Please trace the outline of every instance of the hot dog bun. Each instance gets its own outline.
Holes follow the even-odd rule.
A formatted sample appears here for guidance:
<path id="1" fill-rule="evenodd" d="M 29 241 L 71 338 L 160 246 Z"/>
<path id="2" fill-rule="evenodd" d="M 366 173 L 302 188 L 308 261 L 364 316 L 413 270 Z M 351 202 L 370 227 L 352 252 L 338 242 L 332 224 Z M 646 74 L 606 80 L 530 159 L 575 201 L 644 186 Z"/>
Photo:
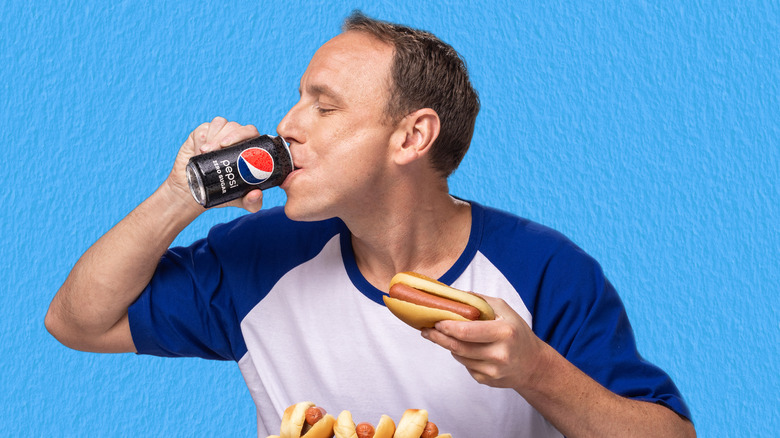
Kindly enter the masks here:
<path id="1" fill-rule="evenodd" d="M 396 428 L 394 421 L 390 417 L 386 415 L 382 415 L 376 427 L 374 438 L 392 438 L 395 432 Z"/>
<path id="2" fill-rule="evenodd" d="M 428 421 L 428 412 L 424 409 L 407 409 L 403 415 L 397 426 L 394 438 L 419 438 L 423 431 Z"/>
<path id="3" fill-rule="evenodd" d="M 338 416 L 334 425 L 334 433 L 336 438 L 357 438 L 355 427 L 356 427 L 354 422 L 350 411 L 343 410 Z"/>
<path id="4" fill-rule="evenodd" d="M 266 438 L 334 438 L 364 438 L 452 438 L 450 434 L 438 434 L 438 429 L 435 424 L 428 421 L 428 412 L 423 409 L 409 409 L 405 411 L 399 423 L 397 428 L 392 418 L 386 415 L 382 415 L 375 429 L 370 423 L 361 423 L 356 426 L 354 422 L 350 411 L 345 410 L 340 413 L 337 419 L 326 413 L 324 409 L 317 407 L 311 402 L 300 402 L 288 407 L 284 412 L 279 435 L 271 435 Z"/>
<path id="5" fill-rule="evenodd" d="M 333 435 L 333 428 L 335 423 L 335 419 L 331 414 L 326 414 L 323 418 L 318 421 L 309 431 L 304 434 L 301 438 L 331 438 Z"/>
<path id="6" fill-rule="evenodd" d="M 344 410 L 339 415 L 334 426 L 334 430 L 335 438 L 361 438 L 357 432 L 357 427 L 354 422 L 350 411 Z M 395 424 L 391 418 L 386 415 L 382 415 L 374 431 L 373 438 L 392 438 L 395 432 Z"/>
<path id="7" fill-rule="evenodd" d="M 329 438 L 332 436 L 335 419 L 332 415 L 326 414 L 318 421 L 306 432 L 302 434 L 304 427 L 307 409 L 316 405 L 308 401 L 306 402 L 300 402 L 290 406 L 284 411 L 280 432 L 280 438 Z"/>
<path id="8" fill-rule="evenodd" d="M 397 284 L 405 285 L 425 293 L 471 306 L 479 311 L 478 320 L 490 320 L 495 319 L 494 311 L 484 299 L 474 294 L 453 288 L 436 280 L 414 272 L 400 272 L 393 277 L 390 284 L 391 289 Z M 419 330 L 428 327 L 433 327 L 436 322 L 444 320 L 470 321 L 465 317 L 452 311 L 409 302 L 385 294 L 383 300 L 387 308 L 397 317 L 409 325 Z"/>
<path id="9" fill-rule="evenodd" d="M 449 433 L 443 434 L 438 434 L 438 429 L 436 425 L 428 421 L 428 412 L 423 409 L 407 409 L 399 422 L 393 438 L 453 438 Z"/>

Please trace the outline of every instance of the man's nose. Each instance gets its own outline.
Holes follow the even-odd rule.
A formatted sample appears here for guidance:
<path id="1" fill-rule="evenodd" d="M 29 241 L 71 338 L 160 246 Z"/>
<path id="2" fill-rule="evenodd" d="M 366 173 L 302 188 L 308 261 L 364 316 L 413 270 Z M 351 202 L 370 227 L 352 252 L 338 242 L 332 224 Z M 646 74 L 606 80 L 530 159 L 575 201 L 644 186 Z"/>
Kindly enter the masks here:
<path id="1" fill-rule="evenodd" d="M 301 143 L 305 142 L 305 137 L 297 114 L 299 105 L 297 104 L 291 108 L 279 123 L 277 127 L 277 133 L 289 143 Z"/>

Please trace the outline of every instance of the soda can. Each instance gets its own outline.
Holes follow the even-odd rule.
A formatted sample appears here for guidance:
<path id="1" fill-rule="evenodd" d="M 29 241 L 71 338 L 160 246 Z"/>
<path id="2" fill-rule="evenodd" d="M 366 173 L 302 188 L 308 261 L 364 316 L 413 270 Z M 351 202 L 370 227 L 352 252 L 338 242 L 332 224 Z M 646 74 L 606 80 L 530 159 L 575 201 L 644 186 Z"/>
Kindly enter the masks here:
<path id="1" fill-rule="evenodd" d="M 279 136 L 263 135 L 229 147 L 216 150 L 192 157 L 189 161 L 186 170 L 189 188 L 195 200 L 206 208 L 221 204 L 242 197 L 252 190 L 257 189 L 263 190 L 280 185 L 293 169 L 293 163 L 288 144 Z"/>

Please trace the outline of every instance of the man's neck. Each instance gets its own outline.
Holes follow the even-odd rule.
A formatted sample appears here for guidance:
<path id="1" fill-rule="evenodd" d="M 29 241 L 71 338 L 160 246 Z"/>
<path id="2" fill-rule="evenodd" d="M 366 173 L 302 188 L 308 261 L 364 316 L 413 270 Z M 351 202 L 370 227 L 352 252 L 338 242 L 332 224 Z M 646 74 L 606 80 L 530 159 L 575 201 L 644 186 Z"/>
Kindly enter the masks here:
<path id="1" fill-rule="evenodd" d="M 366 280 L 382 291 L 387 291 L 390 280 L 395 273 L 403 271 L 414 271 L 431 277 L 437 278 L 446 273 L 459 257 L 467 245 L 471 227 L 471 207 L 468 203 L 453 198 L 446 191 L 429 193 L 427 197 L 397 201 L 405 205 L 385 203 L 377 210 L 367 212 L 355 221 L 345 221 L 352 232 L 352 244 L 357 265 Z"/>

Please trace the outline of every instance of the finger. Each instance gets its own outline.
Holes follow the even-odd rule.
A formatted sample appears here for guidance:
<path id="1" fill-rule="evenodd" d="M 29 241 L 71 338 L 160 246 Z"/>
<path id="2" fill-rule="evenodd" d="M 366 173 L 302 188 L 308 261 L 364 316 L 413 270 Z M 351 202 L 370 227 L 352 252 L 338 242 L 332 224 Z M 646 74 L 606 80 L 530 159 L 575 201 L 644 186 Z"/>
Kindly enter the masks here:
<path id="1" fill-rule="evenodd" d="M 484 343 L 474 343 L 461 340 L 447 335 L 436 329 L 425 329 L 421 331 L 423 337 L 448 350 L 455 356 L 465 358 L 478 360 L 486 357 L 492 344 Z"/>
<path id="2" fill-rule="evenodd" d="M 261 190 L 257 189 L 249 192 L 243 197 L 239 199 L 234 200 L 227 203 L 216 206 L 217 207 L 234 207 L 243 208 L 252 213 L 259 211 L 262 207 L 263 194 Z"/>
<path id="3" fill-rule="evenodd" d="M 230 122 L 222 129 L 224 130 L 220 134 L 218 143 L 220 147 L 227 147 L 233 145 L 242 141 L 257 137 L 259 134 L 257 128 L 253 125 L 240 125 L 234 122 Z"/>
<path id="4" fill-rule="evenodd" d="M 514 312 L 514 310 L 502 299 L 490 296 L 480 294 L 471 292 L 483 298 L 493 309 L 496 315 L 505 315 L 507 311 Z"/>
<path id="5" fill-rule="evenodd" d="M 455 360 L 463 365 L 469 372 L 473 377 L 476 373 L 485 376 L 492 374 L 491 373 L 491 369 L 489 363 L 483 360 L 461 356 L 453 353 L 452 356 Z"/>
<path id="6" fill-rule="evenodd" d="M 246 195 L 242 199 L 242 207 L 248 211 L 252 213 L 259 211 L 262 207 L 263 194 L 261 190 L 253 190 Z"/>
<path id="7" fill-rule="evenodd" d="M 200 147 L 206 142 L 209 125 L 209 123 L 203 123 L 200 125 L 191 132 L 184 144 L 184 146 L 190 148 L 191 152 L 195 153 L 200 150 Z"/>
<path id="8" fill-rule="evenodd" d="M 425 329 L 423 336 L 449 350 L 453 358 L 464 366 L 473 378 L 479 383 L 493 386 L 506 387 L 511 383 L 507 379 L 509 371 L 517 371 L 507 362 L 510 358 L 508 350 L 500 345 L 462 342 L 456 339 L 447 337 L 434 329 Z M 425 334 L 426 330 L 430 333 Z"/>
<path id="9" fill-rule="evenodd" d="M 215 149 L 216 142 L 215 140 L 228 122 L 225 118 L 217 116 L 209 123 L 209 127 L 207 137 L 207 149 L 211 150 Z"/>
<path id="10" fill-rule="evenodd" d="M 484 372 L 480 370 L 480 366 L 476 365 L 473 369 L 464 364 L 467 370 L 474 380 L 481 384 L 491 386 L 502 386 L 496 384 L 497 378 L 493 376 L 490 372 Z"/>
<path id="11" fill-rule="evenodd" d="M 499 315 L 496 320 L 486 321 L 479 320 L 475 321 L 460 321 L 446 320 L 440 321 L 435 324 L 435 329 L 445 335 L 462 341 L 474 343 L 490 343 L 505 339 L 511 329 Z"/>
<path id="12" fill-rule="evenodd" d="M 212 142 L 216 145 L 220 146 L 225 146 L 226 141 L 225 139 L 232 134 L 237 130 L 241 128 L 242 125 L 234 121 L 227 121 L 221 128 L 214 136 Z"/>
<path id="13" fill-rule="evenodd" d="M 484 299 L 493 310 L 496 316 L 501 315 L 505 316 L 514 314 L 518 313 L 507 303 L 503 299 L 486 295 L 481 294 L 476 292 L 468 292 L 474 295 L 478 296 Z"/>
<path id="14" fill-rule="evenodd" d="M 452 354 L 453 358 L 464 366 L 469 373 L 478 383 L 496 387 L 513 387 L 516 380 L 517 367 L 512 367 L 500 362 L 489 360 L 484 360 L 468 358 Z"/>

